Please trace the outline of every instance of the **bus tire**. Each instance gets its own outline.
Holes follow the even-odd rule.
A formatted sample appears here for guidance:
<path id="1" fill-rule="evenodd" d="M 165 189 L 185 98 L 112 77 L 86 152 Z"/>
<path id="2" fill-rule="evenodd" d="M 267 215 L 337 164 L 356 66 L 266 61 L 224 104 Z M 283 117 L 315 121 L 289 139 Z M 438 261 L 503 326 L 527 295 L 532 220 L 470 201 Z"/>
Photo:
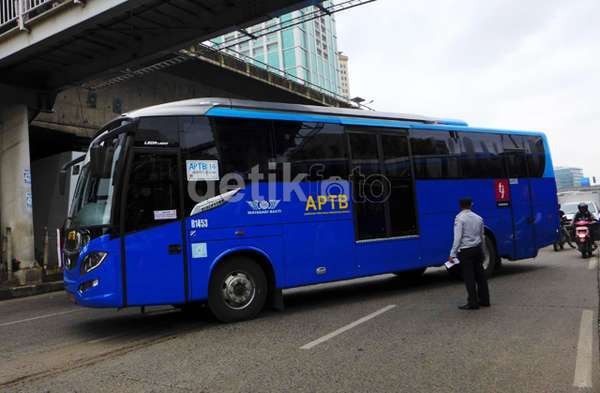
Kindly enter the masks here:
<path id="1" fill-rule="evenodd" d="M 245 256 L 234 256 L 217 265 L 212 273 L 209 285 L 208 300 L 208 306 L 217 320 L 226 323 L 250 319 L 256 316 L 263 308 L 267 299 L 268 287 L 265 272 L 253 259 Z"/>
<path id="2" fill-rule="evenodd" d="M 491 277 L 498 266 L 499 266 L 496 247 L 494 242 L 489 235 L 485 234 L 484 243 L 484 260 L 483 264 L 484 270 L 486 277 Z"/>

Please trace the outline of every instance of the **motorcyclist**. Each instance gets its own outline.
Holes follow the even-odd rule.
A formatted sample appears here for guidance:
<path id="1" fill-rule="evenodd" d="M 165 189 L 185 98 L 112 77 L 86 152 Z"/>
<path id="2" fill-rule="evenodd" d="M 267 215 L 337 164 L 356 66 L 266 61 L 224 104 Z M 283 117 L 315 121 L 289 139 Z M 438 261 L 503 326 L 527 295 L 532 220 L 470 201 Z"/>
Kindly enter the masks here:
<path id="1" fill-rule="evenodd" d="M 574 217 L 573 222 L 573 230 L 575 233 L 576 227 L 576 223 L 581 221 L 585 221 L 589 223 L 592 223 L 597 221 L 593 214 L 589 210 L 587 203 L 581 202 L 578 206 L 578 211 Z M 592 241 L 592 251 L 597 249 L 596 243 Z"/>
<path id="2" fill-rule="evenodd" d="M 570 225 L 570 221 L 567 217 L 565 213 L 562 209 L 560 203 L 558 206 L 558 210 L 560 221 L 560 233 L 557 240 L 554 244 L 555 251 L 564 249 L 564 245 L 565 241 L 571 248 L 575 249 L 577 247 L 571 242 L 573 234 L 569 230 Z"/>
<path id="3" fill-rule="evenodd" d="M 561 205 L 560 203 L 558 206 L 558 208 L 559 218 L 561 223 L 566 223 L 569 221 L 564 211 L 562 210 Z"/>
<path id="4" fill-rule="evenodd" d="M 558 204 L 558 208 L 559 216 L 561 220 L 562 221 L 565 216 L 565 212 L 562 209 L 562 208 L 561 204 Z"/>
<path id="5" fill-rule="evenodd" d="M 573 222 L 574 223 L 581 221 L 595 222 L 596 220 L 592 213 L 589 210 L 587 203 L 583 202 L 581 202 L 578 206 L 578 211 L 574 217 Z"/>

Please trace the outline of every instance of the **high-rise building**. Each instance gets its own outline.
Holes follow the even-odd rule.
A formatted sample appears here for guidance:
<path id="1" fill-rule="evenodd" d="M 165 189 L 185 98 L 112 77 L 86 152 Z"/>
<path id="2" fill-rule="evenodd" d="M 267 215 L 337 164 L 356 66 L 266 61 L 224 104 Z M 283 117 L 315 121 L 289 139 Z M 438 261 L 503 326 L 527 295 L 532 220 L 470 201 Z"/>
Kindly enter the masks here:
<path id="1" fill-rule="evenodd" d="M 236 31 L 212 40 L 212 44 L 220 48 L 229 46 L 227 42 L 235 44 L 230 48 L 232 54 L 239 56 L 246 60 L 251 59 L 256 66 L 271 67 L 283 71 L 293 78 L 298 78 L 337 95 L 341 95 L 340 83 L 338 73 L 337 37 L 335 19 L 333 15 L 327 15 L 316 19 L 304 21 L 297 25 L 285 29 L 286 25 L 298 20 L 305 14 L 315 12 L 316 8 L 310 7 L 298 10 L 247 29 L 245 31 L 251 35 L 267 28 L 280 28 L 267 35 L 248 41 L 248 36 L 242 32 Z M 330 1 L 324 1 L 323 7 L 329 6 Z"/>
<path id="2" fill-rule="evenodd" d="M 554 169 L 557 186 L 558 190 L 562 190 L 570 188 L 580 187 L 582 185 L 583 175 L 583 169 L 574 167 L 558 167 Z"/>
<path id="3" fill-rule="evenodd" d="M 349 76 L 348 69 L 348 65 L 349 61 L 348 56 L 343 54 L 342 52 L 338 52 L 339 73 L 338 73 L 340 81 L 339 80 L 340 86 L 340 94 L 345 97 L 349 99 L 350 97 Z"/>

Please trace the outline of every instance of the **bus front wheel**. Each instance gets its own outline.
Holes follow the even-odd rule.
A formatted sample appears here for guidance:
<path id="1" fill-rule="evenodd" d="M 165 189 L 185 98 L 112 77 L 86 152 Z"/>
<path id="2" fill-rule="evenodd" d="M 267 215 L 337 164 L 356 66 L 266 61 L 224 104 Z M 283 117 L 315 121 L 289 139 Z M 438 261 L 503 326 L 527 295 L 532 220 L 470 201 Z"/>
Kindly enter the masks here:
<path id="1" fill-rule="evenodd" d="M 234 322 L 253 318 L 261 311 L 266 301 L 268 289 L 266 276 L 261 267 L 253 259 L 243 256 L 235 256 L 217 265 L 211 277 L 208 296 L 208 305 L 211 311 L 220 322 Z"/>

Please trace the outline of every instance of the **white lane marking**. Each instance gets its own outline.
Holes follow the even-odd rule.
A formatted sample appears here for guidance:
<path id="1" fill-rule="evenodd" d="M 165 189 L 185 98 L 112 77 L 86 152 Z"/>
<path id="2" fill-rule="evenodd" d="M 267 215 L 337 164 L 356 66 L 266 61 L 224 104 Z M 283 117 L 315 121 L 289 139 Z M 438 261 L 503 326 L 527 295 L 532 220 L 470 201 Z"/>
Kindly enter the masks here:
<path id="1" fill-rule="evenodd" d="M 300 349 L 308 350 L 322 343 L 355 327 L 367 321 L 376 317 L 381 314 L 386 312 L 396 307 L 396 305 L 389 305 L 381 309 L 363 317 L 332 332 L 315 340 L 303 345 Z"/>
<path id="2" fill-rule="evenodd" d="M 595 258 L 591 258 L 589 262 L 588 267 L 589 270 L 594 270 L 596 269 L 598 264 L 598 260 Z"/>
<path id="3" fill-rule="evenodd" d="M 18 324 L 32 321 L 42 319 L 73 313 L 78 312 L 84 311 L 84 309 L 73 309 L 75 310 L 70 310 L 59 312 L 48 314 L 46 314 L 34 317 L 19 320 L 2 323 L 0 323 L 0 327 L 4 327 Z"/>
<path id="4" fill-rule="evenodd" d="M 575 369 L 573 385 L 578 388 L 592 388 L 592 363 L 593 357 L 592 353 L 593 349 L 593 328 L 594 324 L 593 319 L 595 313 L 591 310 L 583 310 L 580 326 L 579 338 L 577 348 L 577 353 Z"/>
<path id="5" fill-rule="evenodd" d="M 91 340 L 84 342 L 87 344 L 95 344 L 99 343 L 113 339 L 122 337 L 128 334 L 126 333 L 119 333 L 113 335 L 102 337 L 97 339 Z"/>

